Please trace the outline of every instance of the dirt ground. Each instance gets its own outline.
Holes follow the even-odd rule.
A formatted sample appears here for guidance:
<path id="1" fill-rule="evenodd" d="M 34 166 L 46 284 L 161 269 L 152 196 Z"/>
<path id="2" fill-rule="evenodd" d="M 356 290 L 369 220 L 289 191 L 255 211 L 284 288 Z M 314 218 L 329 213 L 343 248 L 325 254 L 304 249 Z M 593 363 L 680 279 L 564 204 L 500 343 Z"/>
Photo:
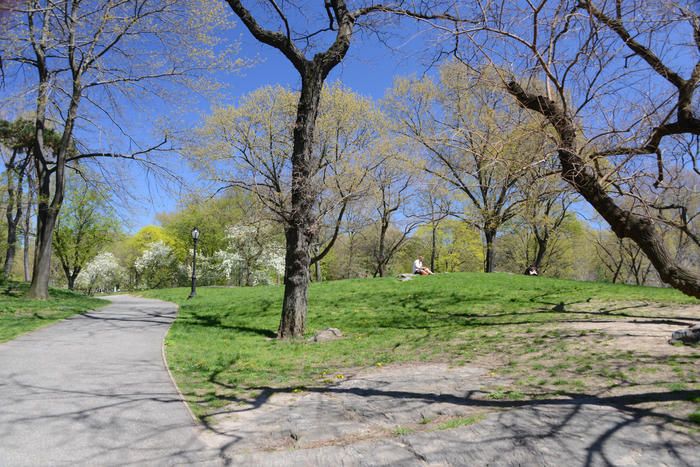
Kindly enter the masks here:
<path id="1" fill-rule="evenodd" d="M 344 465 L 457 465 L 482 464 L 595 465 L 700 465 L 697 460 L 698 429 L 686 418 L 698 405 L 688 400 L 700 397 L 700 361 L 697 347 L 669 345 L 667 341 L 672 331 L 700 321 L 700 307 L 659 307 L 629 304 L 608 311 L 595 304 L 585 304 L 582 318 L 547 326 L 562 336 L 577 336 L 570 352 L 596 351 L 596 355 L 622 355 L 620 362 L 627 374 L 636 370 L 639 379 L 627 384 L 608 384 L 610 379 L 581 376 L 589 388 L 576 396 L 564 391 L 537 395 L 494 392 L 494 388 L 511 388 L 515 376 L 499 371 L 502 361 L 486 356 L 468 365 L 452 366 L 448 363 L 402 364 L 345 371 L 344 379 L 335 385 L 303 389 L 268 389 L 250 401 L 231 405 L 208 419 L 202 435 L 208 445 L 218 449 L 230 462 L 275 465 L 322 465 L 342 459 Z M 518 364 L 520 373 L 534 372 L 525 362 L 557 360 L 541 352 Z M 669 391 L 661 382 L 673 383 L 680 373 L 686 385 Z M 576 377 L 576 368 L 561 371 L 564 378 Z"/>

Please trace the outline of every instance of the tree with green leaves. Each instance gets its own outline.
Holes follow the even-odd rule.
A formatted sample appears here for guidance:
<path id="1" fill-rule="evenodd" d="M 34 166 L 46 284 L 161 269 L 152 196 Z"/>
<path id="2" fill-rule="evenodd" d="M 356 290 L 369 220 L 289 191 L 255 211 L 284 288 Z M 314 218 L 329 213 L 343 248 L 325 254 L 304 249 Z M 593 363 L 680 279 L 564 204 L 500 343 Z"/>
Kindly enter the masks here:
<path id="1" fill-rule="evenodd" d="M 198 243 L 198 253 L 208 257 L 214 255 L 217 251 L 224 250 L 228 247 L 228 239 L 226 233 L 227 227 L 245 222 L 246 218 L 246 212 L 253 212 L 260 207 L 255 205 L 251 196 L 241 190 L 228 190 L 221 196 L 211 198 L 195 195 L 190 196 L 180 202 L 177 209 L 173 212 L 158 214 L 157 218 L 164 231 L 171 237 L 177 239 L 180 244 L 191 248 L 192 244 L 191 232 L 194 227 L 198 228 L 201 234 Z"/>
<path id="2" fill-rule="evenodd" d="M 365 193 L 369 172 L 381 162 L 373 149 L 383 126 L 380 112 L 371 101 L 337 85 L 322 89 L 313 132 L 313 143 L 305 150 L 304 196 L 313 195 L 302 203 L 296 185 L 297 170 L 294 160 L 296 131 L 295 118 L 297 94 L 279 86 L 261 88 L 242 98 L 237 106 L 216 109 L 199 130 L 190 150 L 195 164 L 212 180 L 224 186 L 248 191 L 261 206 L 254 206 L 246 223 L 274 221 L 283 228 L 286 241 L 286 271 L 284 316 L 280 328 L 279 337 L 292 337 L 303 331 L 306 306 L 306 287 L 310 279 L 309 268 L 328 254 L 338 237 L 344 216 L 351 204 Z M 300 202 L 305 215 L 300 220 Z M 304 311 L 300 316 L 293 310 Z M 304 229 L 299 223 L 303 220 Z"/>
<path id="3" fill-rule="evenodd" d="M 10 278 L 16 252 L 18 226 L 23 216 L 25 183 L 31 162 L 31 153 L 33 129 L 31 122 L 20 119 L 13 122 L 0 120 L 0 149 L 5 171 L 5 187 L 7 195 L 6 209 L 7 239 L 7 246 L 3 271 L 3 279 Z"/>
<path id="4" fill-rule="evenodd" d="M 441 67 L 439 79 L 425 77 L 419 80 L 398 79 L 385 103 L 385 108 L 394 121 L 393 128 L 419 156 L 416 165 L 460 194 L 464 202 L 460 210 L 452 209 L 466 221 L 481 230 L 484 240 L 484 272 L 492 272 L 495 268 L 495 244 L 499 230 L 519 213 L 525 199 L 517 189 L 518 182 L 545 158 L 544 149 L 529 142 L 529 127 L 532 123 L 527 114 L 508 101 L 493 83 L 494 70 L 485 69 L 478 73 L 459 63 L 447 63 Z"/>
<path id="5" fill-rule="evenodd" d="M 18 78 L 11 83 L 19 88 L 26 84 L 32 91 L 18 94 L 31 96 L 34 101 L 32 154 L 38 194 L 36 244 L 32 280 L 28 293 L 30 298 L 47 299 L 51 266 L 53 235 L 65 195 L 67 171 L 78 162 L 102 157 L 138 160 L 152 169 L 159 166 L 147 157 L 154 151 L 165 147 L 166 141 L 128 153 L 91 150 L 77 143 L 76 132 L 108 126 L 111 121 L 119 131 L 124 131 L 125 122 L 115 122 L 121 104 L 142 91 L 162 91 L 157 85 L 163 81 L 194 82 L 190 78 L 223 63 L 233 63 L 226 47 L 217 47 L 218 43 L 209 32 L 219 24 L 220 9 L 206 1 L 206 14 L 202 14 L 203 4 L 196 0 L 101 0 L 95 1 L 73 0 L 24 0 L 0 5 L 4 17 L 0 25 L 0 48 L 6 77 Z M 50 148 L 48 134 L 52 126 L 60 137 L 57 146 Z M 93 119 L 95 114 L 103 116 L 103 120 Z"/>
<path id="6" fill-rule="evenodd" d="M 371 251 L 373 262 L 373 276 L 384 277 L 389 263 L 402 246 L 409 240 L 411 234 L 421 222 L 410 210 L 411 198 L 416 195 L 417 175 L 411 171 L 407 162 L 399 156 L 397 148 L 389 142 L 385 142 L 377 148 L 378 154 L 382 154 L 382 162 L 370 172 L 369 180 L 370 188 L 370 194 L 366 202 L 374 209 L 372 218 L 376 227 L 375 243 Z"/>
<path id="7" fill-rule="evenodd" d="M 441 272 L 474 272 L 483 269 L 484 254 L 479 230 L 461 220 L 448 217 L 435 226 L 429 223 L 421 226 L 417 231 L 416 238 L 426 247 L 435 244 L 435 268 Z"/>
<path id="8" fill-rule="evenodd" d="M 453 197 L 445 185 L 441 180 L 434 177 L 427 177 L 417 194 L 418 200 L 418 209 L 421 219 L 426 222 L 430 229 L 430 270 L 434 272 L 439 272 L 443 268 L 437 263 L 438 255 L 438 231 L 440 224 L 452 214 Z"/>
<path id="9" fill-rule="evenodd" d="M 74 289 L 76 279 L 86 264 L 91 260 L 108 245 L 119 231 L 119 225 L 115 219 L 115 215 L 104 194 L 90 187 L 77 177 L 70 177 L 68 187 L 61 214 L 57 220 L 53 238 L 53 250 L 60 263 L 70 290 Z"/>
<path id="10" fill-rule="evenodd" d="M 688 179 L 697 180 L 700 173 L 697 144 L 700 133 L 700 116 L 697 105 L 700 82 L 700 17 L 695 0 L 655 2 L 584 0 L 556 0 L 533 3 L 497 0 L 471 10 L 480 17 L 467 29 L 458 28 L 459 46 L 455 52 L 469 61 L 476 59 L 501 66 L 500 80 L 506 93 L 523 108 L 542 119 L 554 143 L 560 176 L 588 202 L 607 223 L 618 238 L 633 241 L 647 257 L 663 281 L 688 295 L 700 298 L 700 274 L 696 266 L 682 262 L 665 240 L 662 225 L 676 226 L 682 236 L 690 238 L 695 234 L 686 228 L 693 212 L 686 203 L 667 202 L 662 193 Z"/>

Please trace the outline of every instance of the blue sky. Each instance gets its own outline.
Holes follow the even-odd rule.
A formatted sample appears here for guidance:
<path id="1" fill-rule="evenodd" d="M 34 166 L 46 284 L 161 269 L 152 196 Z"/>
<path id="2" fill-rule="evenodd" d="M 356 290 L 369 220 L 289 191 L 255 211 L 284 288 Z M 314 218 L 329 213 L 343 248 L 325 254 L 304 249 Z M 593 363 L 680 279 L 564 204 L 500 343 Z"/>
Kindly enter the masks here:
<path id="1" fill-rule="evenodd" d="M 395 77 L 430 72 L 434 49 L 431 45 L 433 31 L 417 29 L 415 25 L 406 23 L 389 48 L 372 37 L 356 35 L 345 60 L 333 70 L 327 82 L 339 81 L 360 94 L 379 100 L 391 86 Z M 256 59 L 256 64 L 223 78 L 227 85 L 227 102 L 234 102 L 240 97 L 262 86 L 278 84 L 296 89 L 299 85 L 298 74 L 291 64 L 279 51 L 256 41 L 241 24 L 235 28 L 241 43 L 240 53 L 242 57 Z M 186 188 L 175 188 L 175 193 L 144 177 L 135 170 L 130 170 L 135 179 L 131 186 L 144 201 L 138 205 L 131 203 L 129 214 L 131 221 L 127 228 L 131 233 L 146 225 L 156 223 L 156 214 L 177 209 L 178 191 Z M 207 111 L 209 105 L 202 101 L 200 107 L 192 108 L 191 112 L 180 117 L 188 125 L 196 125 L 201 115 Z M 196 178 L 183 160 L 174 164 L 175 170 L 187 180 L 196 184 Z M 141 133 L 155 136 L 157 132 L 148 119 L 135 114 L 134 118 L 142 120 L 137 124 Z M 162 117 L 175 110 L 163 107 L 159 110 Z"/>

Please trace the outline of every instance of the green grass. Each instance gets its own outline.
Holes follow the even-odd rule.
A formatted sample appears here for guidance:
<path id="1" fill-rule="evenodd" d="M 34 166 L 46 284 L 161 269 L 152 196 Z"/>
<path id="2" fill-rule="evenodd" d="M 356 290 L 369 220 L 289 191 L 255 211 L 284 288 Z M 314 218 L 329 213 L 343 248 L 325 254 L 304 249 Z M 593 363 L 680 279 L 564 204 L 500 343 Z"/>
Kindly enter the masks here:
<path id="1" fill-rule="evenodd" d="M 146 296 L 175 302 L 181 305 L 180 312 L 166 339 L 168 361 L 181 389 L 199 416 L 215 412 L 219 407 L 256 394 L 265 387 L 300 387 L 341 381 L 348 369 L 402 362 L 441 361 L 458 364 L 489 355 L 506 356 L 508 377 L 535 376 L 529 380 L 544 382 L 539 391 L 580 391 L 585 384 L 570 376 L 579 368 L 585 368 L 592 376 L 606 382 L 624 376 L 618 367 L 608 367 L 601 355 L 591 356 L 588 347 L 576 348 L 577 343 L 594 340 L 605 343 L 605 336 L 579 331 L 572 335 L 551 326 L 567 321 L 625 318 L 650 315 L 639 306 L 652 303 L 685 304 L 699 302 L 674 290 L 570 281 L 505 274 L 456 273 L 421 277 L 403 283 L 393 278 L 352 280 L 314 284 L 310 287 L 307 335 L 328 327 L 341 328 L 345 339 L 322 343 L 275 340 L 275 332 L 279 323 L 283 289 L 278 287 L 236 288 L 199 288 L 197 298 L 186 300 L 189 290 L 180 288 L 145 292 Z M 511 387 L 503 394 L 508 397 L 526 397 L 531 387 Z M 640 368 L 637 363 L 620 353 L 620 360 Z M 543 354 L 561 357 L 556 362 L 547 362 Z M 533 364 L 539 364 L 543 371 L 532 371 Z"/>
<path id="2" fill-rule="evenodd" d="M 689 420 L 694 423 L 700 425 L 700 409 L 698 409 L 689 415 Z"/>
<path id="3" fill-rule="evenodd" d="M 440 424 L 435 428 L 438 430 L 445 430 L 452 429 L 464 426 L 472 425 L 481 421 L 486 417 L 483 413 L 467 417 L 460 417 L 454 418 Z"/>
<path id="4" fill-rule="evenodd" d="M 30 300 L 24 297 L 29 284 L 13 282 L 0 285 L 0 342 L 5 342 L 25 333 L 79 313 L 98 308 L 109 303 L 104 300 L 89 297 L 66 290 L 50 289 L 50 298 L 46 300 Z"/>
<path id="5" fill-rule="evenodd" d="M 700 425 L 700 397 L 696 397 L 698 398 L 693 398 L 691 402 L 695 403 L 695 409 L 688 417 L 689 421 L 697 425 Z"/>
<path id="6" fill-rule="evenodd" d="M 398 437 L 403 436 L 407 436 L 415 432 L 415 429 L 411 429 L 413 428 L 398 426 L 400 427 L 396 427 L 394 431 L 394 435 Z"/>

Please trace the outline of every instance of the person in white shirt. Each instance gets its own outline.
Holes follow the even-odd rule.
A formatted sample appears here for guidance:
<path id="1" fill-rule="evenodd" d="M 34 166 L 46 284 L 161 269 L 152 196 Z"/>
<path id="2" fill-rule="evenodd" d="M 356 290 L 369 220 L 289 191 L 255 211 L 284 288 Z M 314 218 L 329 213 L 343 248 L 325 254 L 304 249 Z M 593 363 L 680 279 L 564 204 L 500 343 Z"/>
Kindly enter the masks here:
<path id="1" fill-rule="evenodd" d="M 422 275 L 430 275 L 434 273 L 428 268 L 424 266 L 423 265 L 423 258 L 424 257 L 420 256 L 414 261 L 413 266 L 413 274 Z"/>

